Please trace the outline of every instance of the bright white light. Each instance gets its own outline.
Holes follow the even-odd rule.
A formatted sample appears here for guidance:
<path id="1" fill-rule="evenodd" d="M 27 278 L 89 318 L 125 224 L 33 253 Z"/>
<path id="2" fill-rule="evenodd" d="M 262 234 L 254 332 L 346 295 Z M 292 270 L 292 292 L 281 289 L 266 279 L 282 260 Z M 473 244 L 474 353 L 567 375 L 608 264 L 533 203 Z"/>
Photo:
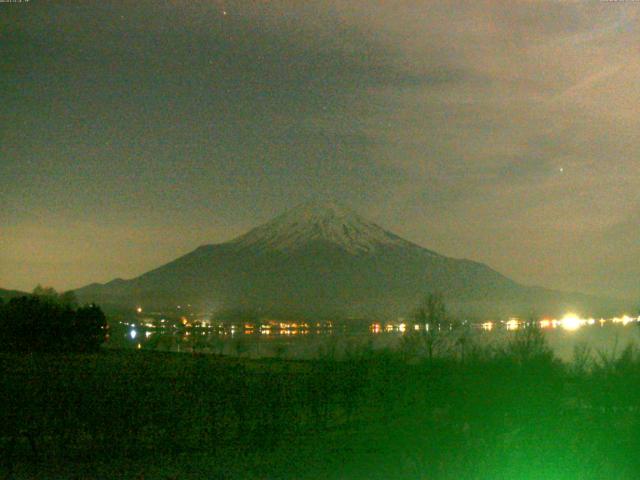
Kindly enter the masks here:
<path id="1" fill-rule="evenodd" d="M 137 335 L 137 331 L 134 329 L 133 328 L 130 332 L 130 335 L 131 339 L 135 339 Z"/>
<path id="2" fill-rule="evenodd" d="M 569 313 L 564 316 L 561 320 L 561 324 L 564 330 L 572 331 L 576 330 L 581 327 L 585 322 L 575 314 Z"/>

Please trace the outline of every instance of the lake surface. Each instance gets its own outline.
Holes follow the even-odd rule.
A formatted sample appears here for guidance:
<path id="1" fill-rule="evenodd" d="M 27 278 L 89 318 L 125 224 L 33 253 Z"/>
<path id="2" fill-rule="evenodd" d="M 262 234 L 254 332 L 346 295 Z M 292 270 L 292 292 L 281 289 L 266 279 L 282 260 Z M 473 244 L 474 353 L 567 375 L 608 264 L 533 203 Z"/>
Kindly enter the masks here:
<path id="1" fill-rule="evenodd" d="M 279 328 L 277 324 L 260 328 L 247 328 L 243 325 L 227 326 L 191 326 L 182 328 L 178 325 L 164 326 L 145 319 L 136 318 L 113 325 L 109 345 L 114 348 L 148 349 L 163 351 L 212 353 L 256 357 L 312 358 L 327 357 L 341 358 L 348 354 L 369 349 L 399 348 L 410 327 L 400 323 L 361 323 L 355 326 L 316 324 L 287 324 L 287 328 Z M 617 355 L 629 344 L 640 345 L 640 325 L 637 318 L 625 318 L 593 321 L 571 319 L 565 320 L 542 321 L 542 329 L 550 346 L 558 357 L 566 361 L 572 361 L 576 349 L 588 349 L 591 355 Z M 447 327 L 441 330 L 441 351 L 455 351 L 458 339 L 463 336 L 475 344 L 499 346 L 514 336 L 516 331 L 527 327 L 524 322 L 511 321 L 469 325 L 455 328 Z"/>

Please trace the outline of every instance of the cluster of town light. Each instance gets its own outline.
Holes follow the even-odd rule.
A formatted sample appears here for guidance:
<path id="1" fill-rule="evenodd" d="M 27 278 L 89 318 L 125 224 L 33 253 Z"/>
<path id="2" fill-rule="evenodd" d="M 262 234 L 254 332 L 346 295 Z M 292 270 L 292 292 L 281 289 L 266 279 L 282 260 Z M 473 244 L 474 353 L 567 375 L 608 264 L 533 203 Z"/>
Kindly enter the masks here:
<path id="1" fill-rule="evenodd" d="M 576 313 L 568 313 L 559 319 L 553 319 L 545 318 L 536 322 L 539 327 L 543 329 L 552 329 L 561 328 L 567 331 L 574 331 L 584 326 L 599 324 L 601 327 L 607 323 L 626 325 L 633 322 L 640 322 L 640 317 L 635 318 L 625 315 L 608 319 L 581 318 Z M 489 332 L 501 326 L 508 331 L 515 331 L 531 325 L 524 321 L 512 316 L 509 320 L 497 322 L 493 321 L 485 321 L 479 325 L 482 330 Z M 379 324 L 373 324 L 370 330 L 374 333 L 379 333 L 382 331 L 393 331 L 393 327 L 389 328 L 390 325 L 383 329 Z M 397 331 L 404 332 L 403 324 L 399 324 Z M 417 330 L 421 327 L 415 324 L 415 329 Z"/>
<path id="2" fill-rule="evenodd" d="M 625 315 L 607 320 L 603 318 L 597 320 L 593 318 L 582 318 L 573 313 L 568 313 L 559 320 L 551 319 L 543 319 L 540 323 L 541 328 L 557 328 L 558 326 L 569 331 L 574 331 L 584 326 L 598 324 L 602 326 L 608 322 L 615 324 L 621 324 L 625 326 L 630 323 L 640 321 L 640 317 L 635 318 Z"/>
<path id="3" fill-rule="evenodd" d="M 584 326 L 598 324 L 603 327 L 606 323 L 626 325 L 633 322 L 640 322 L 640 316 L 635 318 L 628 315 L 606 319 L 582 318 L 575 313 L 569 312 L 559 319 L 544 318 L 536 322 L 541 329 L 552 329 L 561 328 L 567 331 L 575 331 Z M 275 333 L 290 335 L 299 333 L 303 334 L 308 333 L 310 327 L 315 325 L 302 322 L 285 322 L 267 321 L 240 325 L 240 329 L 244 325 L 244 334 L 250 334 L 257 332 L 264 335 Z M 526 322 L 513 316 L 506 321 L 486 321 L 478 325 L 483 330 L 489 332 L 500 326 L 508 331 L 514 331 L 532 325 L 531 322 Z M 370 332 L 375 334 L 396 332 L 405 334 L 410 329 L 412 324 L 408 324 L 404 322 L 376 323 L 371 324 L 369 328 Z M 209 320 L 198 320 L 193 324 L 187 317 L 182 316 L 177 324 L 188 328 L 193 326 L 211 329 L 215 327 Z M 138 337 L 138 333 L 135 329 L 136 324 L 123 323 L 132 327 L 128 334 L 133 341 Z M 413 323 L 413 329 L 417 331 L 422 329 L 429 331 L 429 324 L 421 325 Z M 149 328 L 155 328 L 161 326 L 148 322 L 140 322 L 140 326 L 145 326 Z M 317 323 L 316 328 L 332 328 L 332 321 L 325 324 Z M 232 335 L 236 333 L 238 327 L 231 325 L 229 331 Z M 138 305 L 135 310 L 139 315 L 144 310 Z M 150 336 L 152 332 L 145 332 L 146 339 Z M 167 320 L 162 318 L 159 323 L 164 324 Z M 188 330 L 184 335 L 189 335 Z"/>
<path id="4" fill-rule="evenodd" d="M 543 329 L 552 329 L 561 328 L 567 331 L 574 331 L 584 326 L 588 326 L 598 324 L 602 326 L 607 323 L 626 325 L 633 322 L 640 322 L 640 317 L 635 318 L 625 315 L 608 319 L 602 318 L 598 320 L 591 318 L 582 318 L 574 313 L 568 313 L 559 319 L 554 319 L 544 318 L 538 322 L 538 326 Z M 508 331 L 514 331 L 524 327 L 527 324 L 518 318 L 513 317 L 505 322 L 501 322 Z M 492 331 L 496 326 L 496 322 L 488 321 L 481 324 L 481 328 L 486 331 Z"/>

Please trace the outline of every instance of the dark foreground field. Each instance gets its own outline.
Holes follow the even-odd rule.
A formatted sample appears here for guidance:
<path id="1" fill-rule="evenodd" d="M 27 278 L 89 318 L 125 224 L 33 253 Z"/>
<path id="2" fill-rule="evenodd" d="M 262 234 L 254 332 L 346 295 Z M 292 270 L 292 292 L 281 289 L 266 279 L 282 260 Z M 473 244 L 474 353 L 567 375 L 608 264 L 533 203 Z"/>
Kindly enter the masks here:
<path id="1" fill-rule="evenodd" d="M 90 355 L 0 355 L 0 443 L 2 463 L 0 478 L 95 479 L 102 478 L 169 479 L 629 479 L 640 477 L 640 358 L 630 349 L 617 359 L 561 364 L 535 342 L 519 341 L 500 351 L 471 351 L 463 361 L 453 356 L 420 361 L 399 353 L 358 351 L 345 361 L 248 360 L 201 355 L 106 351 Z"/>

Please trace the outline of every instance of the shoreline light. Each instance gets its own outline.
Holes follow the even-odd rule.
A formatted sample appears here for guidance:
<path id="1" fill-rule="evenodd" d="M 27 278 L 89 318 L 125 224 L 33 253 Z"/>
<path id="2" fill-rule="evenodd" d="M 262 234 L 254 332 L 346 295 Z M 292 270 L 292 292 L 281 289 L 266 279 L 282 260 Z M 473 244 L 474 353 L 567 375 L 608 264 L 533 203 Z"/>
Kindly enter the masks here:
<path id="1" fill-rule="evenodd" d="M 579 318 L 576 314 L 572 313 L 567 313 L 561 320 L 561 325 L 563 329 L 570 331 L 574 331 L 578 329 L 586 323 L 586 321 Z"/>
<path id="2" fill-rule="evenodd" d="M 513 317 L 506 322 L 506 329 L 509 331 L 513 331 L 518 330 L 519 326 L 520 328 L 520 323 L 517 318 Z"/>

